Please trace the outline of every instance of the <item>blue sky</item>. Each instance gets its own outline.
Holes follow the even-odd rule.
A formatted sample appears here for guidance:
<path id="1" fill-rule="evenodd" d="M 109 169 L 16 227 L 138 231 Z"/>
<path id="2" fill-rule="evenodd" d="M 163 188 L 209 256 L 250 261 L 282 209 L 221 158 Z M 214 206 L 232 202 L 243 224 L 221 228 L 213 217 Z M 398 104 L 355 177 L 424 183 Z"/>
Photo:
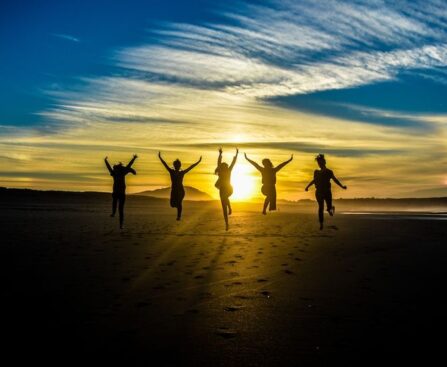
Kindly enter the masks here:
<path id="1" fill-rule="evenodd" d="M 446 184 L 445 144 L 447 116 L 447 2 L 439 0 L 421 1 L 226 1 L 100 1 L 80 2 L 56 1 L 22 2 L 2 1 L 0 15 L 0 161 L 7 166 L 0 178 L 1 185 L 106 190 L 108 182 L 96 173 L 98 157 L 108 153 L 124 160 L 120 154 L 137 151 L 150 157 L 137 186 L 144 188 L 159 187 L 166 183 L 151 154 L 159 150 L 193 159 L 196 149 L 205 149 L 204 154 L 214 155 L 214 146 L 244 146 L 260 159 L 266 154 L 279 159 L 293 152 L 303 160 L 302 167 L 284 177 L 283 191 L 287 197 L 301 198 L 294 181 L 303 184 L 313 169 L 312 154 L 322 152 L 332 156 L 334 165 L 349 178 L 358 180 L 352 195 L 381 195 L 380 185 L 391 185 L 390 196 L 409 196 L 417 192 L 444 192 Z M 61 153 L 68 160 L 57 174 L 42 164 L 42 159 L 55 160 Z M 194 183 L 205 190 L 212 178 L 206 175 L 214 163 L 210 159 Z M 73 187 L 69 178 L 85 167 L 82 177 Z M 254 177 L 255 173 L 242 165 L 241 176 Z M 85 162 L 82 168 L 69 154 L 73 152 Z M 394 175 L 407 178 L 405 182 L 388 181 Z M 366 167 L 368 172 L 359 174 L 359 167 Z"/>

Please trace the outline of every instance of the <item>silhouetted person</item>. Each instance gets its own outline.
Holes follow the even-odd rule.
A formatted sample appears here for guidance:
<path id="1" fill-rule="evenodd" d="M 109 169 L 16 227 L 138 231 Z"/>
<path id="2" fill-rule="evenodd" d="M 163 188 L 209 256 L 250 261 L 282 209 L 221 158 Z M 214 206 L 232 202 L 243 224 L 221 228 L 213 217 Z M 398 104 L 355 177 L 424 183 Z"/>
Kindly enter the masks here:
<path id="1" fill-rule="evenodd" d="M 228 215 L 232 214 L 231 204 L 229 198 L 233 192 L 233 188 L 231 184 L 231 173 L 233 169 L 237 159 L 238 153 L 238 149 L 236 149 L 236 153 L 234 157 L 230 166 L 226 163 L 222 161 L 222 148 L 220 148 L 218 157 L 217 166 L 215 172 L 218 176 L 218 179 L 215 184 L 215 187 L 219 189 L 219 191 L 223 212 L 224 218 L 226 226 L 226 230 L 230 229 L 229 228 L 228 219 Z"/>
<path id="2" fill-rule="evenodd" d="M 263 167 L 253 161 L 249 159 L 245 153 L 245 158 L 261 173 L 262 177 L 262 186 L 261 190 L 262 194 L 266 196 L 263 207 L 262 213 L 266 215 L 267 206 L 270 211 L 276 210 L 276 173 L 280 170 L 286 165 L 293 160 L 293 154 L 290 159 L 273 168 L 272 162 L 268 159 L 263 159 L 262 161 Z"/>
<path id="3" fill-rule="evenodd" d="M 112 212 L 111 217 L 114 217 L 116 212 L 117 205 L 118 203 L 119 213 L 120 228 L 123 228 L 124 215 L 125 193 L 126 186 L 125 183 L 125 176 L 129 173 L 136 174 L 135 170 L 131 168 L 132 165 L 137 158 L 137 155 L 134 155 L 130 162 L 125 166 L 120 162 L 112 168 L 109 163 L 106 156 L 104 160 L 107 167 L 114 181 L 113 185 L 112 204 Z"/>
<path id="4" fill-rule="evenodd" d="M 171 185 L 170 206 L 177 209 L 177 220 L 181 220 L 182 210 L 182 202 L 185 196 L 185 192 L 183 182 L 184 175 L 198 165 L 201 161 L 202 157 L 200 157 L 198 161 L 186 169 L 184 170 L 180 170 L 181 166 L 181 161 L 177 158 L 173 163 L 174 169 L 170 168 L 167 164 L 163 159 L 160 151 L 158 155 L 160 160 L 165 167 L 169 173 L 171 178 Z"/>
<path id="5" fill-rule="evenodd" d="M 331 185 L 330 181 L 331 179 L 339 186 L 344 189 L 347 189 L 347 186 L 342 185 L 339 181 L 335 176 L 332 170 L 326 168 L 326 162 L 324 154 L 320 154 L 315 158 L 321 170 L 314 170 L 314 179 L 309 183 L 305 189 L 305 191 L 308 191 L 309 187 L 315 184 L 316 190 L 316 199 L 318 203 L 318 213 L 320 225 L 320 230 L 323 229 L 324 213 L 324 202 L 326 202 L 327 210 L 330 215 L 333 216 L 335 212 L 335 208 L 332 204 L 332 200 Z"/>

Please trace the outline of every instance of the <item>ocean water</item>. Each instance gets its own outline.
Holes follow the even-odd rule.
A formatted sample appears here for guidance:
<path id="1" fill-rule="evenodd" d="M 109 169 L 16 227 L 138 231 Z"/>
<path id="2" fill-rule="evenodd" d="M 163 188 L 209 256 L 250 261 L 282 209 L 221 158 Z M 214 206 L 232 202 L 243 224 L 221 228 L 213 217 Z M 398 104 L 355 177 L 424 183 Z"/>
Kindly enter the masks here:
<path id="1" fill-rule="evenodd" d="M 443 212 L 436 213 L 432 212 L 379 212 L 357 211 L 347 211 L 339 213 L 342 215 L 353 215 L 363 217 L 370 219 L 381 220 L 447 220 L 447 213 Z"/>

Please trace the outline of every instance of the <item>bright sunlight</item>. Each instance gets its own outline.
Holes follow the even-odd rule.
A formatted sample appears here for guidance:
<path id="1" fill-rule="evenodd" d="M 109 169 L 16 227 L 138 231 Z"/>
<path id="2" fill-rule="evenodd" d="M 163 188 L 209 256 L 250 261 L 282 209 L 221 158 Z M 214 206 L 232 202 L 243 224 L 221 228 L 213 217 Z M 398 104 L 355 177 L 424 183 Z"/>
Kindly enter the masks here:
<path id="1" fill-rule="evenodd" d="M 241 161 L 240 163 L 239 160 L 232 171 L 231 180 L 234 191 L 231 200 L 237 200 L 242 201 L 251 199 L 255 196 L 256 192 L 256 181 L 253 175 L 253 171 L 252 167 L 245 162 Z"/>

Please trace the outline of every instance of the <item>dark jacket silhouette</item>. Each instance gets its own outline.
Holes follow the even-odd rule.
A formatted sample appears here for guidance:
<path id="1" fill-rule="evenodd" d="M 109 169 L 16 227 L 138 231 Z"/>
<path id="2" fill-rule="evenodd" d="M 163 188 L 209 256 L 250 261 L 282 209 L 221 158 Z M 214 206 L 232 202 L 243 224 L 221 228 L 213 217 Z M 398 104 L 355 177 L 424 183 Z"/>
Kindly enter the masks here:
<path id="1" fill-rule="evenodd" d="M 236 162 L 238 154 L 238 149 L 236 149 L 236 153 L 229 167 L 227 163 L 222 162 L 222 155 L 223 151 L 220 147 L 217 165 L 215 172 L 218 176 L 218 178 L 214 186 L 219 189 L 219 193 L 226 227 L 227 231 L 229 228 L 228 215 L 232 215 L 232 211 L 231 204 L 229 198 L 233 193 L 233 188 L 231 184 L 231 174 Z"/>
<path id="2" fill-rule="evenodd" d="M 107 157 L 104 160 L 107 167 L 111 176 L 113 177 L 112 212 L 111 216 L 114 217 L 116 212 L 117 204 L 119 205 L 119 212 L 120 228 L 124 227 L 123 226 L 124 216 L 125 192 L 126 188 L 125 180 L 125 176 L 129 173 L 136 174 L 136 171 L 131 167 L 136 159 L 137 159 L 137 155 L 134 155 L 130 162 L 125 167 L 121 162 L 112 168 L 109 163 Z"/>
<path id="3" fill-rule="evenodd" d="M 261 191 L 266 197 L 263 208 L 263 214 L 266 214 L 267 206 L 270 212 L 276 210 L 276 173 L 280 170 L 286 165 L 293 159 L 293 154 L 290 159 L 282 163 L 275 167 L 273 165 L 269 159 L 262 159 L 263 166 L 261 166 L 252 160 L 249 159 L 245 153 L 245 158 L 261 173 L 262 177 L 262 184 Z"/>
<path id="4" fill-rule="evenodd" d="M 163 159 L 159 151 L 159 158 L 162 163 L 170 175 L 171 181 L 170 207 L 177 208 L 177 220 L 181 220 L 182 208 L 182 202 L 185 196 L 185 192 L 183 182 L 184 175 L 198 165 L 201 161 L 202 157 L 195 163 L 191 165 L 191 166 L 184 170 L 180 170 L 181 166 L 181 162 L 177 159 L 173 164 L 175 169 L 170 168 L 167 164 Z"/>
<path id="5" fill-rule="evenodd" d="M 320 154 L 315 158 L 321 170 L 315 170 L 313 180 L 309 183 L 305 189 L 307 192 L 310 186 L 315 185 L 316 189 L 315 195 L 318 205 L 318 214 L 320 225 L 320 229 L 323 229 L 324 215 L 324 203 L 326 203 L 327 210 L 330 215 L 333 216 L 335 212 L 335 208 L 332 203 L 331 180 L 332 180 L 339 186 L 344 189 L 347 189 L 347 187 L 341 184 L 339 180 L 335 176 L 332 170 L 328 169 L 326 166 L 326 162 L 324 154 Z"/>

